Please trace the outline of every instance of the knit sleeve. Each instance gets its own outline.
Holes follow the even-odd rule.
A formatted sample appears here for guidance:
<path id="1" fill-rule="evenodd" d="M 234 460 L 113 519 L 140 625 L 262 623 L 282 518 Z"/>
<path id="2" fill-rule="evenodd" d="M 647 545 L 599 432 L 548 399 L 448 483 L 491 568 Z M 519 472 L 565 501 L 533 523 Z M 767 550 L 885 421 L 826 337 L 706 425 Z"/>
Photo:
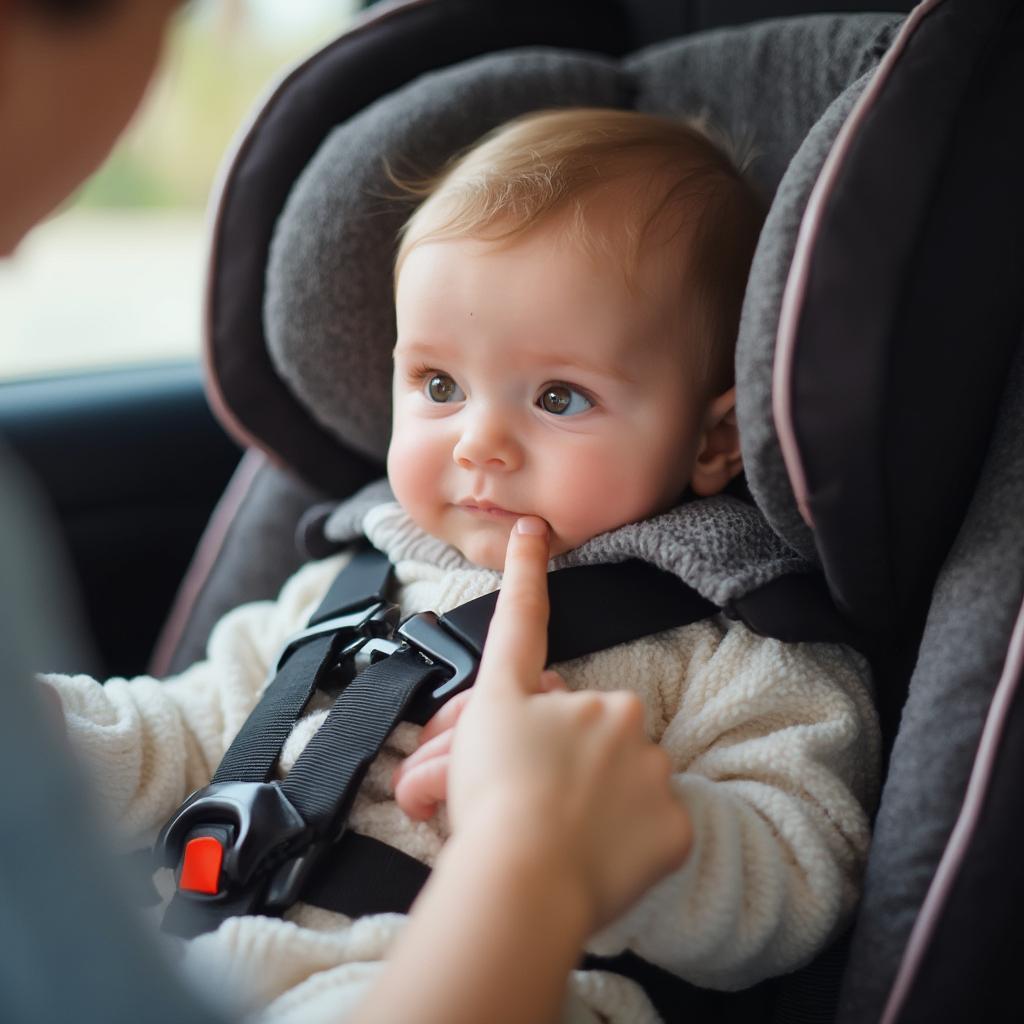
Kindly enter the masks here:
<path id="1" fill-rule="evenodd" d="M 739 624 L 690 658 L 677 702 L 659 739 L 677 766 L 673 786 L 691 814 L 695 840 L 686 865 L 650 891 L 628 914 L 599 936 L 592 950 L 608 954 L 628 948 L 699 986 L 733 990 L 797 968 L 821 951 L 850 919 L 857 900 L 870 837 L 868 812 L 876 799 L 880 769 L 880 737 L 864 660 L 839 645 L 785 643 L 758 637 Z"/>
<path id="2" fill-rule="evenodd" d="M 148 841 L 190 792 L 209 782 L 222 756 L 258 700 L 268 680 L 268 668 L 286 638 L 302 628 L 343 563 L 343 556 L 304 567 L 286 583 L 277 601 L 256 602 L 236 608 L 218 621 L 210 636 L 206 659 L 164 682 L 145 676 L 128 680 L 116 678 L 102 684 L 86 676 L 45 675 L 40 678 L 57 690 L 61 701 L 70 742 L 92 778 L 102 803 L 127 842 Z"/>

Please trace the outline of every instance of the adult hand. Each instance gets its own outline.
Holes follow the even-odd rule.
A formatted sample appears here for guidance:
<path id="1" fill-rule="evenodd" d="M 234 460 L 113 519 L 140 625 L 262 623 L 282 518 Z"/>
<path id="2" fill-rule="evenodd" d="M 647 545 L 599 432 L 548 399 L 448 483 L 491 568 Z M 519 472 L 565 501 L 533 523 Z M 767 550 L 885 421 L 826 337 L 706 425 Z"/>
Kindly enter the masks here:
<path id="1" fill-rule="evenodd" d="M 487 847 L 501 846 L 503 857 L 513 852 L 580 889 L 590 933 L 620 914 L 650 885 L 682 863 L 690 847 L 691 829 L 686 810 L 670 789 L 670 758 L 643 735 L 643 703 L 632 693 L 567 692 L 556 674 L 544 671 L 549 610 L 547 588 L 548 532 L 542 519 L 521 518 L 510 535 L 503 582 L 474 689 L 426 729 L 426 742 L 399 771 L 397 781 L 398 798 L 419 817 L 428 816 L 437 801 L 446 798 L 455 838 L 479 844 L 483 857 Z"/>
<path id="2" fill-rule="evenodd" d="M 451 748 L 456 726 L 474 690 L 466 690 L 448 701 L 423 727 L 416 750 L 401 762 L 391 778 L 396 801 L 406 814 L 414 820 L 428 820 L 435 815 L 440 804 L 447 799 L 448 775 Z M 536 679 L 536 693 L 568 689 L 556 671 L 546 670 Z"/>

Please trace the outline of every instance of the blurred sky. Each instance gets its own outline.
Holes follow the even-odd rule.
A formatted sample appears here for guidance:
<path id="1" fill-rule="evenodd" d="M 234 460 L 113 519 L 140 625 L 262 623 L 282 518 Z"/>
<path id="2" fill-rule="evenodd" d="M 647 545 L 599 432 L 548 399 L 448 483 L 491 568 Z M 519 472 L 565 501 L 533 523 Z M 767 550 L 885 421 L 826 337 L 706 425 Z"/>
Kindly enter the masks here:
<path id="1" fill-rule="evenodd" d="M 189 16 L 199 19 L 218 19 L 223 17 L 225 8 L 244 9 L 247 21 L 247 27 L 268 38 L 278 39 L 283 35 L 306 35 L 311 29 L 328 22 L 338 22 L 339 16 L 349 14 L 360 6 L 358 0 L 233 0 L 200 0 L 194 7 L 194 13 Z"/>
<path id="2" fill-rule="evenodd" d="M 310 25 L 326 19 L 336 19 L 340 10 L 350 9 L 353 5 L 342 0 L 261 0 L 250 0 L 250 7 L 254 21 L 260 28 L 272 32 L 303 30 Z"/>

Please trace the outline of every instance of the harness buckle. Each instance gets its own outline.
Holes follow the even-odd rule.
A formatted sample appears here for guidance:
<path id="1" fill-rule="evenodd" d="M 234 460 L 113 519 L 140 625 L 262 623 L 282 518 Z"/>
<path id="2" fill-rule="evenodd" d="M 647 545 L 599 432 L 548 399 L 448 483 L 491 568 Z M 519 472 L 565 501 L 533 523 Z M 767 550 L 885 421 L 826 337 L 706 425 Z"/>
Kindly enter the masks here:
<path id="1" fill-rule="evenodd" d="M 398 622 L 400 612 L 397 605 L 375 599 L 368 604 L 317 623 L 294 634 L 286 640 L 274 661 L 273 675 L 279 672 L 286 660 L 300 647 L 310 641 L 329 634 L 335 634 L 337 638 L 335 642 L 344 645 L 341 649 L 342 656 L 356 651 L 367 640 L 374 637 L 390 636 Z"/>
<path id="2" fill-rule="evenodd" d="M 193 793 L 161 830 L 153 851 L 160 865 L 177 869 L 178 892 L 203 903 L 244 902 L 247 912 L 256 910 L 262 895 L 261 875 L 268 874 L 270 888 L 280 896 L 290 895 L 291 886 L 282 886 L 277 877 L 295 873 L 292 862 L 305 857 L 309 828 L 277 783 L 226 782 L 212 784 Z"/>
<path id="3" fill-rule="evenodd" d="M 210 784 L 192 794 L 161 830 L 153 850 L 158 864 L 177 869 L 178 895 L 221 913 L 278 913 L 297 902 L 310 874 L 328 848 L 339 839 L 345 825 L 328 837 L 314 833 L 278 783 L 234 781 Z M 405 718 L 423 725 L 447 700 L 473 683 L 478 668 L 479 656 L 445 627 L 434 612 L 417 613 L 398 626 L 398 606 L 379 601 L 314 625 L 287 640 L 278 658 L 281 664 L 304 642 L 329 633 L 338 634 L 335 658 L 349 680 L 381 660 L 400 651 L 411 651 L 424 662 L 426 679 L 406 709 Z"/>
<path id="4" fill-rule="evenodd" d="M 423 686 L 415 696 L 406 714 L 407 719 L 418 724 L 425 724 L 441 706 L 458 693 L 470 687 L 475 680 L 480 660 L 478 654 L 446 628 L 443 621 L 433 612 L 428 611 L 411 616 L 397 629 L 397 634 L 407 646 L 412 648 L 429 663 L 449 669 L 451 674 L 436 686 Z"/>
<path id="5" fill-rule="evenodd" d="M 399 607 L 390 604 L 375 615 L 371 624 L 372 635 L 355 637 L 339 654 L 339 665 L 351 658 L 349 678 L 353 678 L 372 665 L 401 650 L 413 650 L 430 666 L 438 668 L 446 673 L 444 680 L 433 686 L 424 686 L 413 699 L 405 717 L 412 722 L 423 725 L 450 698 L 473 684 L 479 665 L 479 655 L 451 632 L 434 612 L 428 611 L 412 615 L 399 625 L 393 625 Z"/>

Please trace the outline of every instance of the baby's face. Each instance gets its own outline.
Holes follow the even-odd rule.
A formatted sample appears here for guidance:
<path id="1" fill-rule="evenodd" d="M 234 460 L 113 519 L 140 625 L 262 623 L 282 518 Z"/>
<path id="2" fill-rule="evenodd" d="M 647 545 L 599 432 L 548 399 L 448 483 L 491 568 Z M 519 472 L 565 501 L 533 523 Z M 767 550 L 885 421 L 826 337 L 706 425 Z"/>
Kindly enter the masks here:
<path id="1" fill-rule="evenodd" d="M 478 565 L 501 570 L 511 526 L 524 513 L 542 517 L 550 525 L 553 555 L 572 549 L 595 535 L 670 507 L 685 489 L 697 452 L 703 410 L 688 362 L 685 322 L 671 274 L 641 267 L 638 292 L 629 292 L 621 267 L 606 259 L 602 265 L 581 249 L 562 240 L 557 230 L 542 227 L 511 243 L 497 244 L 470 238 L 426 242 L 411 249 L 397 280 L 393 431 L 387 469 L 396 497 L 422 529 L 448 542 Z"/>

